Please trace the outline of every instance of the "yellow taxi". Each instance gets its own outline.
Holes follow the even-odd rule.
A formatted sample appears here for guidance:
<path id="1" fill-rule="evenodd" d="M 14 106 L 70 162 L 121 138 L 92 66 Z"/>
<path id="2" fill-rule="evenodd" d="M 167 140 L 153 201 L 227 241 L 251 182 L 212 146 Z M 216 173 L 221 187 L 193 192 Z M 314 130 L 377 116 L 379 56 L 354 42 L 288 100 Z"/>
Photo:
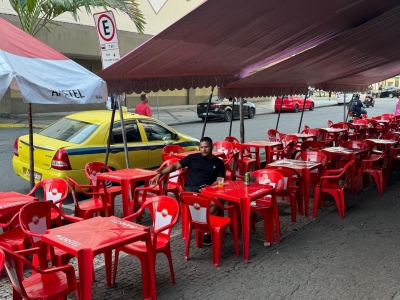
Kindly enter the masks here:
<path id="1" fill-rule="evenodd" d="M 86 163 L 97 161 L 104 162 L 109 134 L 111 111 L 101 110 L 97 111 L 88 111 L 71 114 L 61 119 L 44 129 L 33 135 L 34 146 L 34 173 L 35 181 L 58 177 L 64 179 L 68 176 L 82 184 L 88 183 L 84 169 Z M 174 144 L 184 147 L 187 151 L 198 150 L 199 140 L 184 134 L 179 133 L 164 123 L 155 119 L 130 113 L 124 113 L 124 120 L 127 144 L 129 153 L 130 168 L 154 169 L 162 164 L 162 150 L 165 145 Z M 115 119 L 111 139 L 111 143 L 108 162 L 108 166 L 113 169 L 122 169 L 126 167 L 121 124 L 119 114 L 115 114 Z M 13 168 L 16 174 L 29 181 L 30 177 L 29 162 L 29 138 L 27 134 L 16 139 L 14 145 Z"/>

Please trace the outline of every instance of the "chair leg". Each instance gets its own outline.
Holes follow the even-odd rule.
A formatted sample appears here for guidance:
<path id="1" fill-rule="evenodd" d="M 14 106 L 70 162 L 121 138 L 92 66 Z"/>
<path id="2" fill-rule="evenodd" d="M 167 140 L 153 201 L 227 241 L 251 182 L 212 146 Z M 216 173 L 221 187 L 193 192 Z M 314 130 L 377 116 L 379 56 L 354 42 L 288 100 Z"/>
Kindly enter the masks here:
<path id="1" fill-rule="evenodd" d="M 314 197 L 313 210 L 312 217 L 315 218 L 316 218 L 317 209 L 319 205 L 319 199 L 320 189 L 318 185 L 316 187 L 315 185 L 314 192 Z"/>
<path id="2" fill-rule="evenodd" d="M 187 228 L 186 233 L 186 241 L 185 250 L 185 254 L 184 256 L 185 260 L 188 260 L 189 254 L 190 243 L 191 233 L 191 229 L 192 231 L 190 224 L 189 225 Z"/>
<path id="3" fill-rule="evenodd" d="M 176 283 L 174 274 L 174 270 L 172 260 L 172 256 L 171 252 L 170 245 L 167 245 L 161 249 L 160 248 L 160 252 L 161 252 L 166 255 L 169 265 L 170 271 L 171 281 L 174 285 Z"/>
<path id="4" fill-rule="evenodd" d="M 272 228 L 272 238 L 273 236 L 273 232 L 274 228 L 273 224 L 275 223 L 275 228 L 277 240 L 278 245 L 280 242 L 280 222 L 278 208 L 277 202 L 276 201 L 272 204 L 273 206 L 271 212 L 273 215 L 271 219 L 273 221 L 271 222 Z"/>
<path id="5" fill-rule="evenodd" d="M 214 267 L 220 266 L 219 265 L 220 261 L 220 257 L 222 246 L 222 240 L 224 232 L 224 230 L 221 230 L 221 228 L 218 230 L 214 230 L 212 233 L 211 231 L 212 245 L 213 250 L 212 248 L 213 263 Z"/>

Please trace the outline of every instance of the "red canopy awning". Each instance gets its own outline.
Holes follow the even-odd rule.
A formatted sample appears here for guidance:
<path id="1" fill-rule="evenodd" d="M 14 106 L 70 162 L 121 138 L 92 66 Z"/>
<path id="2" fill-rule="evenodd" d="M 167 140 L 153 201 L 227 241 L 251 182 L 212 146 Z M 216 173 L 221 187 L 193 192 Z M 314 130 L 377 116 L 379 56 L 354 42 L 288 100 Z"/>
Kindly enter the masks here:
<path id="1" fill-rule="evenodd" d="M 391 77 L 400 73 L 400 6 L 389 12 L 357 27 L 349 31 L 339 35 L 311 49 L 248 77 L 229 84 L 225 87 L 219 89 L 219 96 L 224 97 L 252 97 L 306 93 L 306 89 L 310 86 L 327 90 L 347 92 L 366 91 L 368 85 Z"/>
<path id="2" fill-rule="evenodd" d="M 113 65 L 97 74 L 107 81 L 109 90 L 119 93 L 144 92 L 172 89 L 192 88 L 214 86 L 221 86 L 245 76 L 252 70 L 309 48 L 329 39 L 341 32 L 355 27 L 384 13 L 398 5 L 396 0 L 370 0 L 366 1 L 342 0 L 331 1 L 309 0 L 283 0 L 213 0 L 206 2 L 151 39 L 130 52 Z"/>

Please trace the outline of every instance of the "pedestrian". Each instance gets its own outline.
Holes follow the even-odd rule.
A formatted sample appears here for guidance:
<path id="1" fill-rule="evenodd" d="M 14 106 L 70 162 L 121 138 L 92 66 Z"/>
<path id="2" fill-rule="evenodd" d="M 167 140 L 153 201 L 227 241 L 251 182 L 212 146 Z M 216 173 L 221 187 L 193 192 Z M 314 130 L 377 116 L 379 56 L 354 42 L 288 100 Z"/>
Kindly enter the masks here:
<path id="1" fill-rule="evenodd" d="M 225 178 L 225 167 L 223 161 L 212 154 L 213 146 L 212 138 L 204 137 L 200 141 L 200 153 L 191 154 L 162 170 L 154 177 L 150 180 L 150 184 L 155 184 L 162 175 L 171 173 L 179 169 L 187 167 L 188 169 L 188 175 L 184 187 L 184 191 L 199 193 L 203 187 L 217 183 L 218 178 Z M 217 215 L 220 213 L 219 208 L 215 203 L 212 203 L 210 209 L 210 215 Z M 204 245 L 211 245 L 211 238 L 209 234 L 205 234 L 204 241 Z"/>
<path id="2" fill-rule="evenodd" d="M 382 91 L 383 87 L 382 89 L 382 85 L 380 85 L 378 89 L 378 98 L 380 98 Z"/>
<path id="3" fill-rule="evenodd" d="M 135 113 L 146 116 L 151 117 L 152 115 L 151 107 L 148 104 L 149 99 L 146 94 L 142 94 L 140 97 L 141 103 L 138 104 L 135 109 Z"/>
<path id="4" fill-rule="evenodd" d="M 359 98 L 359 96 L 360 95 L 356 94 L 353 99 L 354 110 L 359 114 L 363 114 L 367 115 L 367 111 L 363 108 L 363 104 Z"/>

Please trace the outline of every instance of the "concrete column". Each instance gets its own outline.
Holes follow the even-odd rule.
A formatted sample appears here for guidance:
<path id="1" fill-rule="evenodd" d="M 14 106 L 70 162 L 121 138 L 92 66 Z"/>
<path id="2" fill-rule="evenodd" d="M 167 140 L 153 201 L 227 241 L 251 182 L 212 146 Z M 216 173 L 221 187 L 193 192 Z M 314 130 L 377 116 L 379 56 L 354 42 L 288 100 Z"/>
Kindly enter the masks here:
<path id="1" fill-rule="evenodd" d="M 7 89 L 6 93 L 0 101 L 0 117 L 6 118 L 10 118 L 12 111 L 12 105 L 11 90 L 9 89 Z"/>

